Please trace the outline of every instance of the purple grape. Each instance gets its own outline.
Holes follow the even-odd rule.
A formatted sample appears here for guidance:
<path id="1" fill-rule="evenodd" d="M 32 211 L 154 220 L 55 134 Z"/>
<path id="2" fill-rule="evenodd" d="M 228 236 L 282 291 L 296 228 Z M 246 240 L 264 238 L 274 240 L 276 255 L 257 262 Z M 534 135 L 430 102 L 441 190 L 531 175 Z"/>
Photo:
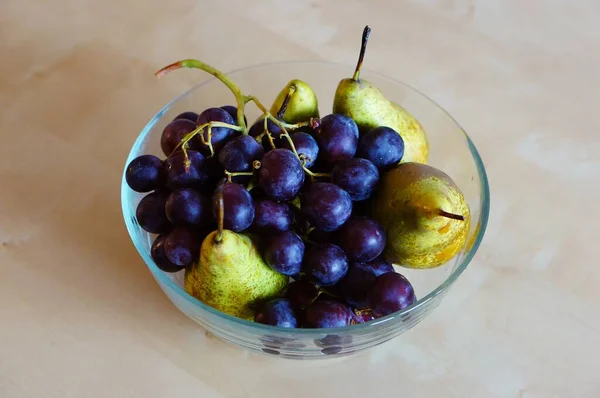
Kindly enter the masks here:
<path id="1" fill-rule="evenodd" d="M 352 211 L 352 200 L 349 194 L 339 187 L 333 184 L 324 182 L 311 183 L 301 199 L 301 209 L 302 213 L 313 226 L 322 231 L 328 232 L 337 230 L 350 218 Z"/>
<path id="2" fill-rule="evenodd" d="M 401 274 L 394 272 L 388 272 L 377 277 L 375 283 L 368 296 L 370 308 L 377 317 L 384 316 L 401 310 L 413 304 L 416 300 L 413 287 L 407 279 Z"/>
<path id="3" fill-rule="evenodd" d="M 306 251 L 301 271 L 307 279 L 319 286 L 330 286 L 334 285 L 346 275 L 349 265 L 347 256 L 339 246 L 328 243 L 315 245 Z"/>
<path id="4" fill-rule="evenodd" d="M 358 149 L 356 156 L 370 161 L 381 170 L 387 170 L 399 163 L 404 155 L 404 142 L 401 136 L 393 129 L 389 127 L 381 126 L 370 130 L 360 138 Z"/>
<path id="5" fill-rule="evenodd" d="M 143 197 L 138 204 L 136 210 L 136 218 L 138 223 L 142 229 L 150 233 L 159 234 L 167 232 L 171 230 L 172 226 L 166 215 L 165 206 L 169 192 L 163 191 L 155 191 Z"/>
<path id="6" fill-rule="evenodd" d="M 153 155 L 148 154 L 137 157 L 131 161 L 127 167 L 125 176 L 128 186 L 133 190 L 142 193 L 153 191 L 165 185 L 166 179 L 163 162 L 157 157 Z"/>
<path id="7" fill-rule="evenodd" d="M 346 253 L 348 257 L 351 261 L 366 262 L 373 260 L 383 252 L 386 244 L 386 234 L 382 225 L 378 222 L 372 219 L 364 217 L 352 217 L 340 230 L 340 235 L 339 244 Z"/>
<path id="8" fill-rule="evenodd" d="M 189 188 L 174 190 L 167 199 L 165 208 L 168 219 L 175 225 L 189 225 L 204 226 L 208 225 L 213 221 L 212 217 L 211 204 L 209 197 L 194 190 Z"/>
<path id="9" fill-rule="evenodd" d="M 305 160 L 304 166 L 308 168 L 313 166 L 318 157 L 319 149 L 318 145 L 315 139 L 310 135 L 306 133 L 302 132 L 297 132 L 290 136 L 292 141 L 299 156 Z M 291 146 L 287 140 L 283 140 L 281 147 L 291 150 Z"/>
<path id="10" fill-rule="evenodd" d="M 375 315 L 369 310 L 358 310 L 360 311 L 355 311 L 353 318 L 356 323 L 363 323 L 371 321 L 376 319 Z"/>
<path id="11" fill-rule="evenodd" d="M 221 108 L 212 107 L 205 110 L 199 115 L 197 122 L 198 126 L 211 122 L 221 122 L 233 125 L 235 124 L 233 119 L 229 113 Z M 212 127 L 211 129 L 212 137 L 210 141 L 212 145 L 214 152 L 218 153 L 229 140 L 235 135 L 236 131 L 227 127 Z M 208 146 L 202 142 L 199 136 L 197 136 L 196 143 L 204 155 L 210 155 L 210 150 Z M 208 128 L 204 128 L 202 132 L 205 141 L 208 142 Z"/>
<path id="12" fill-rule="evenodd" d="M 236 232 L 241 232 L 249 228 L 253 221 L 255 214 L 253 204 L 253 200 L 250 194 L 242 185 L 235 183 L 224 183 L 220 189 L 222 190 L 224 209 L 224 228 Z M 219 207 L 218 196 L 218 191 L 213 196 L 213 215 L 217 220 Z"/>
<path id="13" fill-rule="evenodd" d="M 226 106 L 221 106 L 221 109 L 225 110 L 232 118 L 233 120 L 233 124 L 238 125 L 237 109 L 238 108 L 232 105 L 224 105 Z M 244 116 L 244 120 L 246 125 L 247 125 L 247 120 L 246 116 Z"/>
<path id="14" fill-rule="evenodd" d="M 289 283 L 287 287 L 287 293 L 286 295 L 289 299 L 294 307 L 299 310 L 305 309 L 307 307 L 316 300 L 319 295 L 319 291 L 314 284 L 304 280 L 297 280 Z"/>
<path id="15" fill-rule="evenodd" d="M 262 159 L 265 152 L 262 146 L 252 137 L 248 135 L 242 135 L 234 138 L 226 144 L 218 154 L 218 161 L 224 168 L 230 172 L 243 172 L 250 171 L 252 168 L 253 161 Z"/>
<path id="16" fill-rule="evenodd" d="M 395 272 L 393 265 L 389 262 L 384 259 L 380 256 L 375 259 L 368 262 L 368 263 L 372 268 L 375 273 L 376 276 L 382 275 L 382 274 L 390 272 Z"/>
<path id="17" fill-rule="evenodd" d="M 181 113 L 180 114 L 176 116 L 173 120 L 177 120 L 182 119 L 189 120 L 195 123 L 197 120 L 199 115 L 195 112 L 189 111 Z"/>
<path id="18" fill-rule="evenodd" d="M 262 198 L 254 200 L 255 217 L 253 222 L 252 229 L 257 232 L 263 234 L 275 233 L 291 229 L 294 221 L 294 214 L 292 209 L 288 204 L 276 202 L 267 198 Z"/>
<path id="19" fill-rule="evenodd" d="M 263 256 L 266 263 L 274 270 L 284 275 L 291 276 L 296 275 L 301 269 L 305 248 L 304 242 L 297 234 L 291 231 L 284 231 L 270 238 L 264 249 Z"/>
<path id="20" fill-rule="evenodd" d="M 312 328 L 332 328 L 349 326 L 353 320 L 352 313 L 349 307 L 344 304 L 337 301 L 326 299 L 316 301 L 306 308 L 304 319 L 307 327 Z"/>
<path id="21" fill-rule="evenodd" d="M 353 201 L 361 201 L 369 198 L 375 189 L 379 179 L 379 172 L 376 166 L 368 160 L 359 158 L 353 158 L 338 162 L 333 168 L 331 176 L 331 182 L 340 187 L 350 194 Z"/>
<path id="22" fill-rule="evenodd" d="M 178 150 L 166 159 L 165 164 L 167 176 L 167 185 L 170 189 L 187 188 L 192 188 L 202 190 L 206 190 L 209 180 L 209 176 L 206 164 L 206 159 L 200 152 L 193 150 L 188 150 L 187 152 L 190 163 L 189 168 L 186 168 L 184 154 L 182 150 Z"/>
<path id="23" fill-rule="evenodd" d="M 191 264 L 198 259 L 201 242 L 196 233 L 191 229 L 184 227 L 176 227 L 166 236 L 164 244 L 164 251 L 166 256 L 173 264 L 185 267 Z"/>
<path id="24" fill-rule="evenodd" d="M 281 137 L 283 130 L 271 119 L 267 119 L 267 129 L 271 135 L 273 139 L 274 143 L 277 148 L 281 147 L 283 143 L 287 140 Z M 264 118 L 260 118 L 250 127 L 249 131 L 249 135 L 256 138 L 262 135 L 264 131 Z M 262 145 L 266 153 L 267 152 L 273 149 L 273 148 L 266 134 L 259 141 Z"/>
<path id="25" fill-rule="evenodd" d="M 285 149 L 276 149 L 266 153 L 261 160 L 261 166 L 258 172 L 258 184 L 262 189 L 266 195 L 275 200 L 282 201 L 292 200 L 298 193 L 304 182 L 305 177 L 303 168 L 299 160 L 292 151 Z"/>
<path id="26" fill-rule="evenodd" d="M 184 266 L 180 266 L 173 263 L 169 260 L 165 253 L 164 244 L 167 236 L 166 234 L 162 234 L 157 236 L 153 243 L 151 247 L 151 256 L 158 268 L 165 272 L 172 273 L 177 272 L 185 268 Z"/>
<path id="27" fill-rule="evenodd" d="M 356 122 L 348 116 L 337 114 L 329 114 L 322 118 L 320 125 L 316 130 L 316 137 L 319 147 L 320 155 L 326 160 L 331 163 L 335 163 L 341 160 L 353 158 L 357 150 L 357 146 L 359 139 L 359 131 Z"/>
<path id="28" fill-rule="evenodd" d="M 164 129 L 161 136 L 161 149 L 166 156 L 170 156 L 181 141 L 187 134 L 195 130 L 197 126 L 195 122 L 184 118 L 176 119 L 169 123 Z M 189 143 L 191 148 L 194 149 L 193 146 L 194 138 Z"/>
<path id="29" fill-rule="evenodd" d="M 346 302 L 356 308 L 363 309 L 368 307 L 368 295 L 374 285 L 380 270 L 370 264 L 357 262 L 352 262 L 349 266 L 348 271 L 344 277 L 337 285 L 341 295 Z"/>
<path id="30" fill-rule="evenodd" d="M 295 313 L 290 301 L 284 298 L 277 298 L 264 303 L 254 317 L 254 321 L 258 323 L 280 327 L 287 328 L 296 328 L 298 324 Z"/>

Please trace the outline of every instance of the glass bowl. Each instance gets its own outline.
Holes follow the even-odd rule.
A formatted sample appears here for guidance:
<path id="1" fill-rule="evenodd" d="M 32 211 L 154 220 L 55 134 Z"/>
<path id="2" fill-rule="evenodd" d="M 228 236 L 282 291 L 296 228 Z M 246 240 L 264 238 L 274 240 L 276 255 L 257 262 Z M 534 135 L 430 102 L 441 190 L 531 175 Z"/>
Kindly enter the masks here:
<path id="1" fill-rule="evenodd" d="M 473 143 L 457 122 L 436 103 L 423 94 L 401 82 L 366 69 L 361 72 L 361 78 L 368 80 L 380 88 L 386 97 L 404 107 L 422 123 L 430 142 L 430 157 L 429 164 L 446 172 L 460 187 L 470 207 L 472 220 L 467 243 L 461 252 L 447 264 L 434 269 L 416 270 L 395 266 L 396 270 L 407 277 L 414 286 L 418 301 L 401 311 L 369 322 L 342 328 L 320 329 L 286 329 L 250 322 L 224 314 L 188 295 L 183 288 L 183 271 L 173 274 L 162 272 L 154 263 L 149 252 L 154 236 L 141 229 L 135 218 L 136 206 L 144 194 L 136 193 L 127 186 L 124 175 L 122 181 L 122 209 L 126 226 L 134 245 L 160 287 L 178 309 L 209 332 L 228 342 L 254 351 L 298 359 L 327 358 L 350 354 L 380 344 L 396 337 L 419 323 L 436 307 L 473 258 L 483 238 L 489 214 L 489 188 L 484 165 Z M 247 94 L 257 96 L 268 108 L 279 91 L 291 79 L 298 78 L 311 85 L 318 97 L 321 116 L 331 113 L 334 92 L 340 79 L 351 76 L 354 67 L 350 65 L 309 61 L 299 62 L 268 63 L 241 69 L 227 74 Z M 190 110 L 200 112 L 205 108 L 235 103 L 233 95 L 221 82 L 200 70 L 190 69 L 172 73 L 195 73 L 207 76 L 207 80 L 180 95 L 164 106 L 147 124 L 136 139 L 126 160 L 125 166 L 137 156 L 148 153 L 164 158 L 159 144 L 163 128 L 178 114 Z M 249 124 L 261 114 L 251 102 L 246 108 Z M 169 84 L 169 75 L 160 80 L 164 84 Z"/>

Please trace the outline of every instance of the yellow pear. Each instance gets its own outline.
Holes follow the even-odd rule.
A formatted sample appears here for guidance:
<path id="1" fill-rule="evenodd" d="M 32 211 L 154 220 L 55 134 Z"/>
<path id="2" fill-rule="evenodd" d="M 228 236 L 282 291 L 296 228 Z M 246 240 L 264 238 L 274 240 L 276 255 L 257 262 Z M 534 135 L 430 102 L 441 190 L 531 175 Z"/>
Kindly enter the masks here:
<path id="1" fill-rule="evenodd" d="M 470 225 L 470 210 L 462 192 L 451 178 L 439 169 L 421 163 L 410 162 L 397 165 L 391 170 L 382 174 L 378 188 L 373 194 L 371 216 L 381 223 L 386 231 L 387 243 L 383 256 L 389 261 L 399 265 L 411 268 L 432 268 L 442 265 L 456 256 L 465 245 Z"/>
<path id="2" fill-rule="evenodd" d="M 275 99 L 269 111 L 272 115 L 287 123 L 293 124 L 307 121 L 311 118 L 319 118 L 318 102 L 316 94 L 308 84 L 298 79 L 293 79 L 287 83 L 285 87 L 281 90 Z"/>
<path id="3" fill-rule="evenodd" d="M 403 139 L 405 148 L 403 157 L 400 163 L 409 162 L 427 163 L 429 154 L 429 142 L 425 131 L 419 121 L 404 108 L 386 98 L 379 88 L 366 80 L 359 77 L 368 39 L 370 33 L 370 29 L 367 25 L 363 32 L 361 48 L 359 58 L 353 77 L 342 79 L 337 86 L 333 102 L 333 113 L 343 114 L 353 119 L 357 124 L 362 134 L 375 127 L 384 126 L 394 129 Z"/>

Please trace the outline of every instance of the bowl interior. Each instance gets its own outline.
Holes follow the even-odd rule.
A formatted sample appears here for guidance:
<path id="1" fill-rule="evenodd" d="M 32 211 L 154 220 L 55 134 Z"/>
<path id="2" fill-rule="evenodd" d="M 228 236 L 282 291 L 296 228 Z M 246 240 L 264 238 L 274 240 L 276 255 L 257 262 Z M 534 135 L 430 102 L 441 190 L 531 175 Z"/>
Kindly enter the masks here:
<path id="1" fill-rule="evenodd" d="M 429 98 L 416 90 L 398 81 L 364 69 L 360 76 L 378 86 L 386 97 L 407 109 L 422 123 L 430 142 L 430 157 L 429 164 L 440 169 L 449 175 L 461 189 L 470 207 L 472 218 L 467 244 L 460 254 L 441 267 L 425 270 L 418 270 L 396 267 L 398 271 L 407 277 L 415 288 L 418 300 L 414 305 L 398 313 L 367 323 L 344 328 L 353 333 L 371 333 L 369 328 L 415 311 L 446 290 L 467 266 L 475 253 L 484 234 L 489 212 L 489 189 L 483 164 L 474 145 L 456 121 Z M 296 78 L 303 80 L 313 88 L 318 97 L 321 117 L 331 112 L 334 93 L 340 79 L 351 76 L 353 66 L 340 64 L 319 62 L 288 62 L 259 65 L 228 73 L 229 77 L 238 84 L 244 93 L 255 95 L 268 109 L 280 89 L 290 80 Z M 191 297 L 182 288 L 183 272 L 172 274 L 163 273 L 154 264 L 150 256 L 150 248 L 154 236 L 143 231 L 135 221 L 135 207 L 144 194 L 135 193 L 128 188 L 123 177 L 122 186 L 122 204 L 125 221 L 134 244 L 157 281 L 173 301 L 186 301 L 188 305 L 197 306 L 210 315 L 257 331 L 290 335 L 301 333 L 319 335 L 324 330 L 304 329 L 281 329 L 245 321 L 221 313 Z M 205 74 L 207 80 L 177 97 L 157 113 L 138 136 L 125 163 L 140 155 L 148 152 L 161 158 L 165 157 L 160 148 L 160 138 L 163 128 L 177 115 L 185 111 L 200 112 L 206 108 L 235 103 L 233 95 L 222 83 L 200 70 L 171 72 Z M 246 115 L 250 125 L 260 114 L 258 108 L 251 103 L 246 106 Z M 169 75 L 160 80 L 168 85 Z"/>

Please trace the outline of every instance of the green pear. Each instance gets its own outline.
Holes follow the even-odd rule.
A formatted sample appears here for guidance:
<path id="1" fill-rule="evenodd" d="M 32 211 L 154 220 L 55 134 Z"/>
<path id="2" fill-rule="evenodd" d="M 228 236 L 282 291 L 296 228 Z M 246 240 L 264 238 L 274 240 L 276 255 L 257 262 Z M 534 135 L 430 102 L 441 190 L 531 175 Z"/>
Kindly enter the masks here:
<path id="1" fill-rule="evenodd" d="M 333 113 L 343 114 L 353 119 L 357 124 L 362 134 L 371 129 L 380 126 L 386 126 L 395 130 L 403 139 L 405 148 L 403 157 L 400 163 L 409 162 L 427 163 L 429 154 L 429 142 L 425 131 L 419 121 L 404 108 L 386 98 L 379 88 L 366 80 L 359 77 L 368 39 L 370 33 L 370 29 L 367 25 L 363 32 L 361 48 L 359 58 L 353 77 L 342 79 L 337 86 L 333 102 Z"/>
<path id="2" fill-rule="evenodd" d="M 293 124 L 307 121 L 311 118 L 319 118 L 318 102 L 316 94 L 308 84 L 298 79 L 295 79 L 288 82 L 284 88 L 279 93 L 272 104 L 269 112 L 276 117 L 287 123 Z"/>
<path id="3" fill-rule="evenodd" d="M 253 320 L 256 304 L 277 297 L 287 285 L 288 281 L 287 277 L 271 269 L 263 260 L 252 237 L 248 235 L 227 230 L 223 230 L 219 240 L 219 231 L 214 231 L 205 238 L 201 246 L 199 261 L 186 269 L 185 274 L 185 288 L 186 292 L 204 303 L 222 312 L 242 319 Z"/>
<path id="4" fill-rule="evenodd" d="M 384 258 L 393 263 L 410 268 L 432 268 L 442 265 L 456 256 L 465 245 L 470 227 L 470 210 L 462 192 L 456 184 L 447 174 L 436 168 L 422 163 L 410 162 L 400 164 L 382 175 L 378 187 L 373 195 L 371 213 L 372 217 L 383 225 L 386 232 L 387 244 L 383 254 Z"/>

